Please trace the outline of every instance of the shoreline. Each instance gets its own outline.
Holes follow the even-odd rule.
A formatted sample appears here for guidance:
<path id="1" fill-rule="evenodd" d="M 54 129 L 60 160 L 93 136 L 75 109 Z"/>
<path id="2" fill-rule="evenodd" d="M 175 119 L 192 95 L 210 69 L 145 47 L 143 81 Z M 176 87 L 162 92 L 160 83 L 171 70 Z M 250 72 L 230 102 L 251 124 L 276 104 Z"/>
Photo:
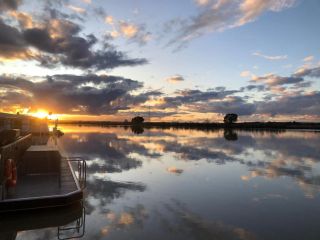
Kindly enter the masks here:
<path id="1" fill-rule="evenodd" d="M 146 122 L 139 124 L 134 124 L 130 122 L 117 122 L 95 121 L 62 121 L 58 123 L 62 125 L 68 124 L 73 125 L 101 126 L 114 126 L 131 127 L 154 128 L 161 128 L 165 129 L 170 128 L 196 129 L 210 130 L 213 129 L 237 129 L 250 130 L 259 129 L 263 130 L 274 129 L 282 130 L 289 129 L 301 129 L 316 130 L 320 130 L 320 122 L 242 122 L 229 124 L 221 123 L 207 123 L 185 122 Z"/>

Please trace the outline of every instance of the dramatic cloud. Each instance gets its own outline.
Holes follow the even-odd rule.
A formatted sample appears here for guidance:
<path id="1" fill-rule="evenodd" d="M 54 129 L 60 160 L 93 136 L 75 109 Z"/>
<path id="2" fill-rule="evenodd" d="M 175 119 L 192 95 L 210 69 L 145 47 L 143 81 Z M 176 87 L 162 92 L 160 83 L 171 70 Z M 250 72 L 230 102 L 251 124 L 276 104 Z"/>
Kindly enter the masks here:
<path id="1" fill-rule="evenodd" d="M 283 55 L 273 56 L 265 55 L 259 52 L 255 52 L 251 55 L 261 57 L 268 60 L 274 61 L 279 60 L 283 60 L 287 59 L 287 55 Z"/>
<path id="2" fill-rule="evenodd" d="M 257 113 L 269 114 L 274 115 L 286 115 L 284 114 L 293 115 L 304 115 L 302 114 L 311 115 L 315 115 L 319 116 L 320 110 L 320 92 L 315 92 L 300 94 L 292 96 L 283 96 L 275 100 L 267 102 L 262 102 L 258 104 Z"/>
<path id="3" fill-rule="evenodd" d="M 26 108 L 38 108 L 51 109 L 57 113 L 90 114 L 111 114 L 119 111 L 128 109 L 133 106 L 143 103 L 153 96 L 159 96 L 161 93 L 154 91 L 141 94 L 132 95 L 130 92 L 140 89 L 143 85 L 139 82 L 133 80 L 120 77 L 103 75 L 101 76 L 91 74 L 82 76 L 70 75 L 54 75 L 40 81 L 35 82 L 25 79 L 8 77 L 4 76 L 0 77 L 1 103 L 4 102 L 10 105 L 14 104 Z M 13 90 L 7 91 L 8 88 Z"/>
<path id="4" fill-rule="evenodd" d="M 6 24 L 0 19 L 0 58 L 5 59 L 25 59 L 31 57 L 31 51 L 26 48 L 26 44 L 21 34 L 17 29 Z"/>
<path id="5" fill-rule="evenodd" d="M 202 1 L 198 0 L 197 3 L 201 5 L 206 5 L 199 14 L 188 19 L 175 19 L 170 21 L 170 25 L 175 24 L 173 28 L 177 34 L 169 41 L 168 45 L 177 45 L 181 47 L 188 43 L 192 39 L 199 37 L 207 33 L 221 31 L 232 28 L 241 26 L 254 21 L 265 12 L 271 11 L 272 12 L 278 12 L 290 7 L 294 4 L 295 0 L 259 0 L 251 1 L 253 0 L 230 1 L 226 0 L 206 1 Z"/>
<path id="6" fill-rule="evenodd" d="M 29 44 L 51 55 L 46 55 L 40 59 L 43 65 L 51 66 L 58 64 L 63 64 L 68 66 L 77 67 L 85 69 L 89 68 L 100 69 L 114 68 L 120 66 L 133 66 L 146 63 L 146 59 L 128 59 L 125 54 L 114 49 L 108 45 L 104 45 L 103 50 L 92 50 L 93 45 L 97 44 L 97 38 L 91 34 L 84 37 L 79 37 L 80 27 L 74 23 L 67 20 L 54 19 L 49 21 L 47 27 L 42 29 L 37 28 L 31 29 L 27 29 L 24 33 L 25 38 Z"/>
<path id="7" fill-rule="evenodd" d="M 185 81 L 184 77 L 180 75 L 174 75 L 166 79 L 167 82 L 172 83 L 178 83 L 184 81 Z"/>
<path id="8" fill-rule="evenodd" d="M 92 34 L 84 36 L 81 33 L 81 27 L 77 24 L 67 19 L 62 18 L 56 14 L 43 22 L 38 23 L 35 27 L 30 16 L 21 13 L 17 13 L 13 16 L 17 18 L 23 30 L 21 31 L 13 26 L 9 26 L 0 19 L 0 57 L 8 59 L 31 59 L 39 61 L 42 65 L 48 67 L 67 66 L 85 69 L 94 69 L 98 70 L 105 69 L 110 69 L 121 66 L 133 66 L 147 63 L 147 60 L 142 58 L 135 58 L 131 59 L 127 57 L 125 53 L 118 51 L 108 43 L 104 43 L 100 49 L 97 47 L 98 39 Z M 37 52 L 31 50 L 32 48 L 37 50 Z"/>

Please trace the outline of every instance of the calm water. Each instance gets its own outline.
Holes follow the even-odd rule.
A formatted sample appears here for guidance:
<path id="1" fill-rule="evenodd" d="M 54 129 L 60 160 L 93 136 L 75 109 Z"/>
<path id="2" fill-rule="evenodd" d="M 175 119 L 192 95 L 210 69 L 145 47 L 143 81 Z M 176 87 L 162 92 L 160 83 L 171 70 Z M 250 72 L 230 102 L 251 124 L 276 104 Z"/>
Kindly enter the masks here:
<path id="1" fill-rule="evenodd" d="M 299 131 L 273 132 L 225 132 L 221 131 L 209 132 L 190 130 L 146 130 L 141 134 L 134 134 L 131 129 L 115 128 L 78 127 L 67 126 L 62 128 L 66 133 L 60 140 L 60 145 L 69 156 L 82 156 L 88 159 L 88 178 L 85 203 L 85 234 L 83 239 L 239 239 L 243 240 L 262 239 L 300 239 L 320 239 L 320 133 Z M 57 227 L 19 232 L 16 239 L 57 239 Z"/>

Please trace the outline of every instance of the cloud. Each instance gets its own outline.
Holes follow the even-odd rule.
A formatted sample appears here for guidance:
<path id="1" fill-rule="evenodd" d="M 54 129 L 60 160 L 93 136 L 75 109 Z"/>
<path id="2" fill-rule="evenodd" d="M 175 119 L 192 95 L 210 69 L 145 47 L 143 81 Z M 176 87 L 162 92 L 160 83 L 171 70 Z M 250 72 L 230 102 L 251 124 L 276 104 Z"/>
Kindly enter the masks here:
<path id="1" fill-rule="evenodd" d="M 261 57 L 268 60 L 272 61 L 283 60 L 287 59 L 287 55 L 283 55 L 273 56 L 265 55 L 259 52 L 255 52 L 251 55 Z"/>
<path id="2" fill-rule="evenodd" d="M 250 115 L 256 112 L 257 106 L 253 103 L 248 103 L 244 98 L 237 96 L 230 96 L 228 97 L 223 99 L 219 101 L 205 102 L 199 103 L 194 105 L 190 107 L 190 110 L 206 113 L 218 113 L 225 114 L 231 112 L 237 113 L 238 115 L 242 116 L 246 115 Z"/>
<path id="3" fill-rule="evenodd" d="M 173 201 L 173 204 L 167 204 L 165 209 L 157 212 L 157 216 L 160 220 L 160 227 L 164 228 L 163 232 L 169 232 L 170 234 L 174 234 L 179 233 L 179 236 L 183 239 L 189 238 L 194 239 L 214 239 L 229 240 L 233 239 L 250 240 L 257 240 L 258 238 L 255 234 L 243 228 L 229 225 L 221 221 L 214 221 L 206 219 L 199 215 L 189 210 L 186 205 L 181 202 L 177 201 Z"/>
<path id="4" fill-rule="evenodd" d="M 114 18 L 110 15 L 105 17 L 105 22 L 108 24 L 113 25 L 114 23 Z"/>
<path id="5" fill-rule="evenodd" d="M 30 103 L 30 99 L 31 95 L 30 93 L 24 90 L 11 85 L 3 84 L 4 85 L 0 85 L 0 98 L 1 108 L 5 107 L 9 111 L 13 110 L 14 111 L 16 109 L 11 109 L 12 106 L 18 106 L 20 103 L 24 102 L 25 103 Z"/>
<path id="6" fill-rule="evenodd" d="M 18 7 L 22 2 L 22 0 L 0 0 L 0 13 L 1 11 L 12 10 L 16 10 Z"/>
<path id="7" fill-rule="evenodd" d="M 31 28 L 35 25 L 34 24 L 33 20 L 32 15 L 31 15 L 27 13 L 16 11 L 10 11 L 8 14 L 12 17 L 16 19 L 17 20 L 19 24 L 22 29 Z"/>
<path id="8" fill-rule="evenodd" d="M 301 82 L 305 81 L 304 80 L 302 77 L 296 76 L 287 77 L 283 77 L 273 74 L 266 74 L 268 75 L 260 76 L 253 76 L 251 82 L 258 83 L 262 82 L 269 86 L 274 86 L 291 84 L 295 84 Z"/>
<path id="9" fill-rule="evenodd" d="M 136 25 L 128 23 L 128 22 L 121 21 L 119 24 L 119 27 L 120 31 L 125 37 L 130 38 L 135 37 L 138 32 L 138 27 Z"/>
<path id="10" fill-rule="evenodd" d="M 295 0 L 244 0 L 240 5 L 240 9 L 242 13 L 241 17 L 238 21 L 238 25 L 242 25 L 253 21 L 259 17 L 263 12 L 268 11 L 278 12 L 290 7 L 295 3 Z"/>
<path id="11" fill-rule="evenodd" d="M 6 24 L 0 19 L 0 57 L 10 59 L 29 59 L 38 61 L 44 66 L 53 68 L 61 65 L 85 69 L 93 69 L 98 70 L 105 69 L 109 69 L 121 66 L 132 66 L 146 64 L 148 60 L 141 58 L 128 58 L 125 53 L 118 51 L 110 44 L 104 43 L 100 49 L 96 47 L 98 40 L 93 34 L 84 36 L 80 33 L 81 27 L 77 24 L 69 20 L 60 18 L 55 12 L 53 17 L 45 20 L 39 27 L 39 24 L 33 26 L 30 18 L 27 25 L 27 16 L 23 14 L 24 20 L 21 20 L 21 14 L 15 15 L 20 18 L 21 26 L 24 27 L 22 31 Z"/>
<path id="12" fill-rule="evenodd" d="M 31 58 L 31 51 L 26 47 L 26 43 L 23 37 L 19 31 L 17 29 L 6 24 L 0 19 L 0 57 L 4 59 L 26 59 Z"/>
<path id="13" fill-rule="evenodd" d="M 250 71 L 246 70 L 247 71 L 242 71 L 240 74 L 241 77 L 248 77 L 252 76 L 252 73 Z"/>
<path id="14" fill-rule="evenodd" d="M 184 46 L 194 39 L 202 36 L 208 33 L 223 31 L 227 29 L 238 27 L 254 21 L 265 12 L 271 11 L 272 12 L 278 12 L 290 7 L 296 2 L 293 0 L 254 0 L 256 1 L 249 0 L 237 1 L 217 0 L 219 1 L 214 1 L 205 8 L 202 9 L 198 14 L 187 19 L 173 19 L 169 21 L 171 23 L 166 25 L 171 25 L 171 28 L 174 33 L 174 37 L 169 40 L 168 45 L 173 45 L 179 48 Z M 200 2 L 206 3 L 206 1 L 197 1 Z M 168 30 L 166 29 L 166 35 Z"/>
<path id="15" fill-rule="evenodd" d="M 196 4 L 200 6 L 205 6 L 209 4 L 210 2 L 210 0 L 195 0 Z"/>
<path id="16" fill-rule="evenodd" d="M 184 78 L 182 75 L 176 74 L 178 75 L 174 75 L 166 79 L 167 82 L 172 83 L 178 83 L 186 80 Z"/>
<path id="17" fill-rule="evenodd" d="M 257 91 L 265 91 L 266 89 L 267 88 L 263 85 L 248 85 L 244 87 L 241 87 L 240 90 L 241 92 L 248 91 L 256 90 Z"/>
<path id="18" fill-rule="evenodd" d="M 151 40 L 151 34 L 150 32 L 146 30 L 146 28 L 145 24 L 136 24 L 122 20 L 116 20 L 113 16 L 109 15 L 104 17 L 105 22 L 113 27 L 112 31 L 108 33 L 112 38 L 123 37 L 127 39 L 131 42 L 137 43 L 138 45 L 142 46 L 144 45 Z"/>
<path id="19" fill-rule="evenodd" d="M 302 60 L 305 62 L 310 62 L 314 60 L 314 56 L 311 55 L 306 57 Z"/>
<path id="20" fill-rule="evenodd" d="M 319 92 L 309 92 L 304 89 L 311 86 L 312 81 L 306 81 L 304 77 L 308 76 L 317 77 L 320 69 L 316 67 L 303 70 L 288 77 L 284 77 L 273 74 L 267 74 L 263 76 L 252 76 L 251 82 L 255 83 L 240 88 L 239 90 L 228 90 L 219 87 L 205 91 L 190 89 L 177 91 L 175 96 L 163 97 L 157 106 L 160 109 L 172 109 L 183 108 L 183 111 L 191 113 L 217 113 L 224 114 L 230 112 L 234 112 L 241 116 L 249 116 L 255 114 L 284 115 L 307 115 L 315 117 L 319 117 Z M 263 92 L 265 101 L 259 101 L 249 96 L 242 96 L 248 91 L 254 91 Z M 243 75 L 248 75 L 248 72 Z M 240 96 L 237 97 L 237 92 Z"/>
<path id="21" fill-rule="evenodd" d="M 182 169 L 176 168 L 175 166 L 171 166 L 166 169 L 169 173 L 173 173 L 177 175 L 178 175 L 182 174 L 184 170 Z"/>
<path id="22" fill-rule="evenodd" d="M 22 78 L 16 78 L 8 76 L 0 76 L 0 89 L 7 89 L 11 87 L 12 91 L 2 90 L 2 99 L 5 99 L 7 104 L 12 105 L 12 104 L 27 108 L 33 107 L 47 109 L 60 113 L 79 114 L 93 114 L 97 115 L 104 114 L 112 114 L 146 102 L 151 96 L 159 96 L 160 93 L 155 91 L 132 95 L 131 92 L 142 88 L 143 84 L 137 81 L 115 76 L 89 74 L 84 76 L 72 75 L 57 75 L 51 76 L 36 82 Z M 20 97 L 16 99 L 12 96 L 20 92 Z"/>
<path id="23" fill-rule="evenodd" d="M 187 105 L 193 104 L 199 102 L 207 102 L 212 100 L 223 99 L 227 96 L 231 95 L 238 92 L 239 91 L 231 90 L 227 90 L 223 89 L 217 90 L 208 90 L 206 91 L 196 90 L 186 89 L 188 90 L 184 90 L 178 91 L 175 93 L 178 95 L 171 97 L 165 97 L 163 98 L 163 102 L 159 105 L 156 107 L 163 108 L 176 108 L 182 105 L 189 106 Z"/>
<path id="24" fill-rule="evenodd" d="M 309 67 L 305 66 L 300 68 L 293 74 L 293 75 L 297 77 L 305 77 L 320 78 L 320 66 L 313 67 Z"/>
<path id="25" fill-rule="evenodd" d="M 72 5 L 67 5 L 68 8 L 77 13 L 82 14 L 86 13 L 86 10 L 82 8 Z"/>
<path id="26" fill-rule="evenodd" d="M 276 115 L 286 115 L 284 114 L 293 115 L 315 115 L 319 116 L 320 110 L 320 92 L 316 91 L 309 93 L 304 93 L 291 96 L 287 96 L 285 95 L 280 97 L 275 100 L 267 102 L 260 102 L 257 106 L 257 113 Z"/>

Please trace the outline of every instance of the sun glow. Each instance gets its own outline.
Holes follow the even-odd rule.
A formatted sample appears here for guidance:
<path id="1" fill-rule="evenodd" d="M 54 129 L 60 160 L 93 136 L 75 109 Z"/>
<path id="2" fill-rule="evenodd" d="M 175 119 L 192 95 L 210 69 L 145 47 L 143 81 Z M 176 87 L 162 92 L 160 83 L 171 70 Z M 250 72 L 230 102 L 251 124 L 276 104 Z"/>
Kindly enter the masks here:
<path id="1" fill-rule="evenodd" d="M 57 114 L 53 114 L 45 110 L 40 109 L 35 112 L 29 113 L 29 115 L 42 119 L 46 118 L 50 120 L 53 120 L 58 119 L 59 115 Z"/>
<path id="2" fill-rule="evenodd" d="M 30 115 L 41 119 L 45 118 L 49 115 L 48 112 L 47 112 L 43 110 L 38 110 L 37 112 L 31 113 L 30 114 Z"/>

